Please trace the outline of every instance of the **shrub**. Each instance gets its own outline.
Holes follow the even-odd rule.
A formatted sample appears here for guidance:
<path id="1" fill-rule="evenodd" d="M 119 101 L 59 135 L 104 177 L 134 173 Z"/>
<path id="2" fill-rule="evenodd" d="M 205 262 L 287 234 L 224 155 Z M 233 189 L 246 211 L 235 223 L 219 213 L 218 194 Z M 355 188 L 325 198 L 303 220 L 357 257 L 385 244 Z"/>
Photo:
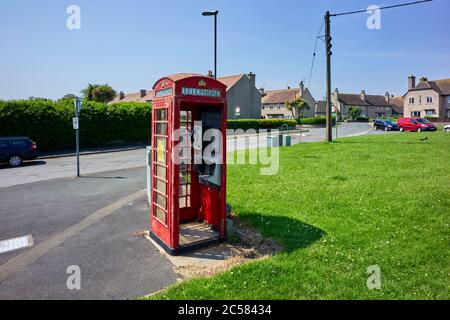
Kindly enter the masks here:
<path id="1" fill-rule="evenodd" d="M 40 150 L 47 151 L 74 147 L 75 142 L 72 121 L 74 114 L 73 102 L 68 99 L 57 102 L 41 100 L 0 101 L 0 136 L 27 136 L 37 142 Z M 146 103 L 122 103 L 107 105 L 102 103 L 90 102 L 85 101 L 80 114 L 80 142 L 82 147 L 104 145 L 115 141 L 134 142 L 149 142 L 151 126 L 151 106 Z"/>
<path id="2" fill-rule="evenodd" d="M 304 118 L 300 118 L 296 119 L 296 120 L 299 125 L 325 125 L 326 123 L 326 117 L 324 117 L 320 116 L 322 117 Z M 334 115 L 332 118 L 332 122 L 333 124 L 336 122 L 336 118 Z"/>
<path id="3" fill-rule="evenodd" d="M 295 127 L 297 123 L 295 119 L 240 119 L 236 120 L 227 120 L 227 127 L 230 129 L 241 129 L 245 130 L 250 129 L 280 129 L 283 124 L 287 124 L 291 128 Z"/>
<path id="4" fill-rule="evenodd" d="M 365 117 L 358 117 L 357 116 L 356 121 L 361 122 L 369 122 L 369 118 Z"/>

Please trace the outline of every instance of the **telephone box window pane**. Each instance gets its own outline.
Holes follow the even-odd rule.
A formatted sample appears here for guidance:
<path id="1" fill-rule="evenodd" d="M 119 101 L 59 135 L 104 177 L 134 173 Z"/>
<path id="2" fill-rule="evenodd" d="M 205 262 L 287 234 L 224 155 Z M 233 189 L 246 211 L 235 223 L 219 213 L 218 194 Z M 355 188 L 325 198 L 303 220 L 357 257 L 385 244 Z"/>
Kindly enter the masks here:
<path id="1" fill-rule="evenodd" d="M 165 194 L 166 194 L 166 183 L 160 180 L 156 179 L 156 190 L 157 190 L 162 193 Z"/>
<path id="2" fill-rule="evenodd" d="M 167 135 L 167 123 L 156 123 L 156 135 Z"/>
<path id="3" fill-rule="evenodd" d="M 188 196 L 186 200 L 187 201 L 186 206 L 189 207 L 190 207 L 191 203 L 190 205 L 190 196 Z"/>
<path id="4" fill-rule="evenodd" d="M 156 193 L 156 202 L 159 206 L 164 208 L 167 209 L 166 200 L 166 198 L 160 194 L 158 193 Z"/>
<path id="5" fill-rule="evenodd" d="M 156 162 L 163 164 L 166 164 L 166 138 L 157 138 L 156 141 L 156 148 L 155 157 Z"/>
<path id="6" fill-rule="evenodd" d="M 187 118 L 187 112 L 185 111 L 180 111 L 180 122 L 182 123 L 186 123 L 188 119 Z"/>
<path id="7" fill-rule="evenodd" d="M 179 207 L 180 209 L 188 207 L 186 205 L 186 197 L 180 197 L 179 200 Z"/>
<path id="8" fill-rule="evenodd" d="M 156 206 L 155 207 L 155 216 L 161 221 L 165 223 L 166 223 L 166 212 L 160 208 Z"/>
<path id="9" fill-rule="evenodd" d="M 166 168 L 162 166 L 158 165 L 156 165 L 156 176 L 161 178 L 163 179 L 167 179 L 166 172 Z"/>
<path id="10" fill-rule="evenodd" d="M 190 174 L 187 172 L 180 172 L 180 184 L 186 184 L 190 183 Z"/>
<path id="11" fill-rule="evenodd" d="M 156 119 L 154 120 L 159 121 L 167 121 L 167 109 L 157 109 L 156 112 Z"/>
<path id="12" fill-rule="evenodd" d="M 188 185 L 181 185 L 179 189 L 180 189 L 179 194 L 180 192 L 180 196 L 184 196 L 188 195 Z"/>

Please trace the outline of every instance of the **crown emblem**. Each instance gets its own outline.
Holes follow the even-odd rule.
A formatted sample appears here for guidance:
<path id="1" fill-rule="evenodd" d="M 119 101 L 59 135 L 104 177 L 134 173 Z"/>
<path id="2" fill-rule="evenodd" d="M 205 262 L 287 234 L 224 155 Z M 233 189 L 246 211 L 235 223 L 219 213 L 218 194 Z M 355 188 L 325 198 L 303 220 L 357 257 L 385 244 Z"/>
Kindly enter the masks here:
<path id="1" fill-rule="evenodd" d="M 206 87 L 207 83 L 206 85 L 206 81 L 205 81 L 202 79 L 201 79 L 198 84 L 198 86 L 202 87 Z"/>

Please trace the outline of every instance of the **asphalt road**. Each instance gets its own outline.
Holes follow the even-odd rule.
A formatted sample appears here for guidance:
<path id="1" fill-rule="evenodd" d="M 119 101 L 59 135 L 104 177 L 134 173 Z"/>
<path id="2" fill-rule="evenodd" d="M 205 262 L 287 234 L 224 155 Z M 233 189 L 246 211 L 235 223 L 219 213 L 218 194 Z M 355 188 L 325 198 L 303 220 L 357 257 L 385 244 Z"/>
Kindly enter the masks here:
<path id="1" fill-rule="evenodd" d="M 10 168 L 6 165 L 0 165 L 0 188 L 29 183 L 68 177 L 74 177 L 76 174 L 76 157 L 63 157 L 25 162 L 23 167 L 15 168 Z M 137 150 L 109 153 L 86 155 L 80 157 L 81 168 L 80 170 L 82 175 L 87 175 L 100 172 L 107 172 L 117 170 L 142 167 L 146 164 L 146 149 L 137 149 Z M 383 132 L 372 130 L 371 124 L 365 123 L 345 123 L 338 127 L 338 137 L 345 137 L 364 134 L 382 133 Z M 267 141 L 266 137 L 258 138 L 254 136 L 248 138 L 240 137 L 235 140 L 231 137 L 228 137 L 227 150 L 230 151 L 247 147 L 253 149 L 259 146 L 267 146 Z M 301 135 L 293 133 L 292 140 L 293 145 L 300 142 L 314 142 L 323 141 L 325 136 L 325 128 L 309 128 L 310 131 Z M 333 129 L 333 136 L 335 137 L 335 129 Z"/>
<path id="2" fill-rule="evenodd" d="M 144 167 L 93 175 L 79 179 L 66 178 L 21 185 L 0 189 L 0 240 L 29 235 L 34 238 L 34 246 L 16 251 L 0 254 L 0 299 L 128 299 L 160 290 L 177 281 L 172 266 L 146 239 L 136 235 L 143 230 L 148 229 L 149 211 L 144 192 L 146 175 Z M 70 266 L 79 266 L 81 273 L 81 290 L 69 290 L 66 284 L 69 276 L 66 269 Z"/>

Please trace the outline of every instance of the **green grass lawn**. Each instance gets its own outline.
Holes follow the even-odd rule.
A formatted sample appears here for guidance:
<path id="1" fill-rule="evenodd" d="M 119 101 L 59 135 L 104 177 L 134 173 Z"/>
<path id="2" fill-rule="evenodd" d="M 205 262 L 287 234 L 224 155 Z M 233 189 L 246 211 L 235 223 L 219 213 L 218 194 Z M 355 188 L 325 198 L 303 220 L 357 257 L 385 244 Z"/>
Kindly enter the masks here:
<path id="1" fill-rule="evenodd" d="M 344 139 L 329 145 L 322 143 L 304 144 L 281 149 L 280 173 L 274 176 L 260 176 L 258 166 L 244 165 L 229 166 L 228 185 L 228 201 L 238 216 L 258 229 L 267 237 L 271 237 L 283 245 L 285 251 L 273 257 L 245 264 L 213 277 L 186 281 L 173 286 L 155 297 L 159 299 L 450 299 L 450 231 L 449 227 L 450 203 L 450 134 L 434 133 L 410 133 L 368 136 Z M 368 266 L 380 266 L 382 286 L 380 290 L 369 290 L 366 285 Z M 424 142 L 418 140 L 426 136 L 430 139 Z"/>

